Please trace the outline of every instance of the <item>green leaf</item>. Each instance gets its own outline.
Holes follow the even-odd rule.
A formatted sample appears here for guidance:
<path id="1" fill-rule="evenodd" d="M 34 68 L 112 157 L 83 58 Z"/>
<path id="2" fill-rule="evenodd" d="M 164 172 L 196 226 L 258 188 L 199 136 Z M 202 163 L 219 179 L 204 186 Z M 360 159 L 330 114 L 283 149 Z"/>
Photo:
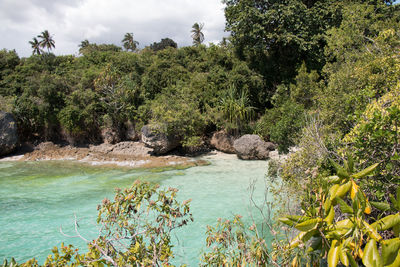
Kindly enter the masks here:
<path id="1" fill-rule="evenodd" d="M 400 215 L 398 212 L 397 214 L 389 215 L 371 224 L 371 227 L 379 231 L 382 231 L 387 230 L 395 226 L 400 224 Z"/>
<path id="2" fill-rule="evenodd" d="M 330 162 L 335 169 L 338 176 L 343 179 L 346 179 L 350 177 L 347 171 L 334 161 L 335 160 L 329 159 Z"/>
<path id="3" fill-rule="evenodd" d="M 362 261 L 366 267 L 381 267 L 383 266 L 383 262 L 378 250 L 376 242 L 374 239 L 370 239 L 368 243 L 366 245 L 364 249 L 364 254 L 362 260 Z"/>
<path id="4" fill-rule="evenodd" d="M 400 210 L 400 186 L 398 186 L 396 190 L 396 195 L 397 199 L 396 203 L 397 205 L 397 209 Z"/>
<path id="5" fill-rule="evenodd" d="M 371 173 L 378 167 L 379 163 L 376 163 L 372 165 L 357 173 L 352 175 L 353 178 L 355 179 L 359 179 L 364 177 L 370 174 Z"/>
<path id="6" fill-rule="evenodd" d="M 329 176 L 331 177 L 327 177 L 327 180 L 332 183 L 336 184 L 341 182 L 342 180 L 340 177 L 336 176 Z"/>
<path id="7" fill-rule="evenodd" d="M 353 214 L 353 210 L 342 198 L 336 197 L 335 199 L 338 204 L 339 204 L 340 208 L 343 213 Z"/>
<path id="8" fill-rule="evenodd" d="M 355 260 L 354 258 L 349 251 L 346 251 L 346 254 L 347 256 L 351 267 L 357 267 L 359 266 Z"/>
<path id="9" fill-rule="evenodd" d="M 277 219 L 279 220 L 278 221 L 289 226 L 293 226 L 295 223 L 295 222 L 291 220 L 286 217 L 281 217 Z"/>
<path id="10" fill-rule="evenodd" d="M 332 201 L 335 198 L 337 190 L 338 190 L 340 186 L 339 184 L 336 184 L 332 186 L 329 190 L 329 192 L 330 198 L 328 198 Z"/>
<path id="11" fill-rule="evenodd" d="M 321 218 L 314 218 L 316 219 L 311 219 L 307 221 L 300 223 L 295 226 L 295 228 L 301 231 L 308 231 L 315 227 L 321 220 Z"/>
<path id="12" fill-rule="evenodd" d="M 376 208 L 381 211 L 386 211 L 390 210 L 390 204 L 382 202 L 372 202 L 371 200 L 370 204 Z"/>
<path id="13" fill-rule="evenodd" d="M 400 245 L 400 238 L 395 238 L 393 239 L 387 240 L 383 240 L 381 243 L 381 247 L 383 262 L 385 266 L 388 265 L 392 264 L 395 260 L 399 253 Z"/>
<path id="14" fill-rule="evenodd" d="M 335 197 L 339 197 L 340 198 L 346 195 L 349 190 L 350 190 L 352 186 L 352 182 L 350 181 L 348 181 L 348 182 L 342 185 L 338 188 L 336 192 Z"/>
<path id="15" fill-rule="evenodd" d="M 339 261 L 339 255 L 340 247 L 342 247 L 338 244 L 337 240 L 333 240 L 331 244 L 331 247 L 328 253 L 328 267 L 336 267 Z"/>
<path id="16" fill-rule="evenodd" d="M 333 224 L 332 223 L 334 219 L 335 215 L 334 207 L 331 207 L 328 214 L 324 220 L 325 221 L 329 224 Z"/>
<path id="17" fill-rule="evenodd" d="M 349 260 L 346 253 L 346 249 L 347 248 L 343 247 L 343 242 L 340 246 L 339 251 L 339 257 L 340 261 L 343 265 L 348 266 L 349 264 Z"/>

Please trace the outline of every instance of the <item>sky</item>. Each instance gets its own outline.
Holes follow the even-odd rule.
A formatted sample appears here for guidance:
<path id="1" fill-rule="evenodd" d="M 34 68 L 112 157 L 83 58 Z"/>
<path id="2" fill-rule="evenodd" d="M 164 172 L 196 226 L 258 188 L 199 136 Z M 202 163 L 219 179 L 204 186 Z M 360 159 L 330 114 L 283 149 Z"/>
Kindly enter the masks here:
<path id="1" fill-rule="evenodd" d="M 81 41 L 88 39 L 90 43 L 111 43 L 122 46 L 121 41 L 127 32 L 133 33 L 134 37 L 139 43 L 139 47 L 142 48 L 167 37 L 177 42 L 179 47 L 191 45 L 192 41 L 190 32 L 192 26 L 195 22 L 204 23 L 203 32 L 205 36 L 205 43 L 217 43 L 229 34 L 223 31 L 225 26 L 224 7 L 220 0 L 0 0 L 0 49 L 5 48 L 9 50 L 15 49 L 20 57 L 30 56 L 32 52 L 31 46 L 28 42 L 45 30 L 49 31 L 55 41 L 56 48 L 52 51 L 57 55 L 77 54 Z"/>

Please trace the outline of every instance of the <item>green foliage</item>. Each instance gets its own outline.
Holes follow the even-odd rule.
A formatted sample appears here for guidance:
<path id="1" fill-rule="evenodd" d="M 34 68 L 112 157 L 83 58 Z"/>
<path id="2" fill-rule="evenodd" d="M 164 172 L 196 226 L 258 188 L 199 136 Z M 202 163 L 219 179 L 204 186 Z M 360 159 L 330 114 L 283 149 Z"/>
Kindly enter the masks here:
<path id="1" fill-rule="evenodd" d="M 290 100 L 287 100 L 282 104 L 278 107 L 266 111 L 266 112 L 260 119 L 257 126 L 258 130 L 257 131 L 264 136 L 268 136 L 271 141 L 278 144 L 278 150 L 281 152 L 288 152 L 289 147 L 293 146 L 296 142 L 299 137 L 301 130 L 304 125 L 305 114 L 303 106 L 299 104 L 295 103 Z"/>
<path id="2" fill-rule="evenodd" d="M 304 214 L 295 220 L 293 216 L 281 217 L 280 222 L 295 228 L 301 232 L 290 242 L 289 247 L 293 249 L 303 244 L 308 244 L 305 248 L 305 253 L 316 257 L 310 257 L 310 264 L 315 264 L 315 258 L 326 258 L 329 266 L 336 267 L 340 262 L 346 266 L 358 266 L 356 262 L 362 261 L 365 266 L 380 266 L 393 264 L 397 266 L 400 260 L 397 256 L 399 252 L 400 246 L 391 246 L 387 245 L 398 241 L 398 231 L 394 237 L 384 239 L 379 232 L 391 229 L 397 229 L 400 225 L 400 217 L 398 213 L 386 216 L 370 224 L 371 203 L 357 184 L 356 181 L 365 179 L 376 170 L 378 164 L 372 165 L 358 173 L 354 173 L 352 159 L 345 162 L 345 167 L 341 167 L 332 161 L 338 175 L 326 178 L 330 186 L 324 190 L 321 186 L 313 195 L 313 202 L 305 203 L 309 207 L 303 208 Z M 400 199 L 398 194 L 396 202 Z"/>
<path id="3" fill-rule="evenodd" d="M 388 193 L 393 193 L 395 189 L 399 184 L 400 169 L 399 160 L 400 151 L 399 142 L 400 131 L 399 127 L 400 119 L 400 87 L 397 86 L 391 91 L 369 105 L 363 115 L 359 122 L 343 140 L 344 144 L 350 145 L 358 161 L 362 162 L 361 166 L 365 166 L 375 161 L 381 162 L 378 176 L 362 184 L 363 188 L 368 189 L 368 194 L 375 199 L 384 199 L 388 200 Z"/>
<path id="4" fill-rule="evenodd" d="M 159 42 L 154 42 L 154 43 L 150 45 L 150 49 L 154 51 L 155 52 L 171 47 L 173 48 L 177 48 L 177 43 L 171 39 L 169 38 L 164 38 Z"/>
<path id="5" fill-rule="evenodd" d="M 181 203 L 176 200 L 177 189 L 171 188 L 160 190 L 158 185 L 153 185 L 144 182 L 136 181 L 130 189 L 117 189 L 113 201 L 106 199 L 98 207 L 98 214 L 97 223 L 101 226 L 99 236 L 91 241 L 85 240 L 76 229 L 76 234 L 88 243 L 88 252 L 82 255 L 70 245 L 68 246 L 61 245 L 60 249 L 56 247 L 52 250 L 52 254 L 48 256 L 43 266 L 167 266 L 171 266 L 170 261 L 173 257 L 172 250 L 171 235 L 175 229 L 182 227 L 193 221 L 189 206 L 190 199 Z M 32 266 L 38 266 L 37 260 L 33 259 L 20 265 L 10 265 L 19 267 Z"/>

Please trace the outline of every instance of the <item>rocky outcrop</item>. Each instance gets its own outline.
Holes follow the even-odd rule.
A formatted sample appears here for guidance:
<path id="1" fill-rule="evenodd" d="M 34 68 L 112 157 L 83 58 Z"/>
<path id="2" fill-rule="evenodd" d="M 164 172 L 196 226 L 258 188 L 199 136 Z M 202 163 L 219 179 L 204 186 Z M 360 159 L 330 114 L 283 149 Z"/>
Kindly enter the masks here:
<path id="1" fill-rule="evenodd" d="M 158 127 L 150 126 L 151 125 L 146 125 L 142 127 L 141 132 L 141 139 L 144 144 L 149 147 L 153 148 L 153 153 L 157 155 L 165 154 L 166 153 L 172 150 L 178 146 L 179 146 L 180 142 L 180 138 L 173 134 L 167 135 L 161 132 L 160 131 Z"/>
<path id="2" fill-rule="evenodd" d="M 224 131 L 218 131 L 213 134 L 210 143 L 211 146 L 216 149 L 223 152 L 228 153 L 234 154 L 235 150 L 233 146 L 233 145 L 235 138 Z"/>
<path id="3" fill-rule="evenodd" d="M 11 114 L 6 112 L 0 111 L 0 156 L 3 156 L 12 152 L 16 149 L 18 143 L 18 139 L 17 128 L 16 122 Z"/>
<path id="4" fill-rule="evenodd" d="M 139 134 L 136 130 L 134 124 L 132 122 L 128 121 L 125 125 L 126 126 L 125 139 L 129 141 L 138 141 L 140 138 Z"/>
<path id="5" fill-rule="evenodd" d="M 101 131 L 101 136 L 103 140 L 104 143 L 109 144 L 115 144 L 121 141 L 119 136 L 118 132 L 111 128 L 103 128 Z"/>
<path id="6" fill-rule="evenodd" d="M 263 141 L 258 135 L 248 135 L 241 136 L 239 139 L 235 140 L 233 145 L 236 153 L 239 158 L 247 160 L 258 159 L 260 160 L 269 158 L 269 151 L 276 149 L 273 143 Z"/>

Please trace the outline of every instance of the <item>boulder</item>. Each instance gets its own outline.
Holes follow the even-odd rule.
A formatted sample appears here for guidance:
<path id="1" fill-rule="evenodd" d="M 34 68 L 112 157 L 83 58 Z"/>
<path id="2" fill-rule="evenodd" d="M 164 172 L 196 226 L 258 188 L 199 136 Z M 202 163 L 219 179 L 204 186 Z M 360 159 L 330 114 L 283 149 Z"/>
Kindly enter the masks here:
<path id="1" fill-rule="evenodd" d="M 258 135 L 251 135 L 247 134 L 234 141 L 234 148 L 237 155 L 240 159 L 250 160 L 255 159 L 263 160 L 269 158 L 269 151 L 273 150 L 275 146 L 272 143 L 263 141 Z"/>
<path id="2" fill-rule="evenodd" d="M 140 138 L 139 134 L 135 129 L 135 127 L 133 123 L 129 121 L 124 125 L 126 126 L 125 139 L 131 141 L 138 141 Z"/>
<path id="3" fill-rule="evenodd" d="M 180 138 L 173 134 L 167 135 L 161 132 L 160 127 L 154 126 L 146 125 L 141 128 L 141 139 L 144 144 L 149 147 L 153 149 L 153 153 L 159 155 L 164 154 L 170 151 L 179 146 L 180 142 Z"/>
<path id="4" fill-rule="evenodd" d="M 109 144 L 114 144 L 119 142 L 120 140 L 118 132 L 114 130 L 111 128 L 103 128 L 101 131 L 101 136 L 103 140 L 104 143 Z"/>
<path id="5" fill-rule="evenodd" d="M 6 112 L 0 111 L 0 156 L 3 156 L 12 152 L 16 149 L 18 142 L 17 126 L 16 122 L 13 117 L 12 114 Z"/>
<path id="6" fill-rule="evenodd" d="M 230 135 L 224 131 L 220 131 L 213 133 L 210 143 L 211 146 L 216 149 L 223 152 L 228 153 L 234 154 L 235 150 L 233 146 L 234 141 L 234 137 Z"/>

